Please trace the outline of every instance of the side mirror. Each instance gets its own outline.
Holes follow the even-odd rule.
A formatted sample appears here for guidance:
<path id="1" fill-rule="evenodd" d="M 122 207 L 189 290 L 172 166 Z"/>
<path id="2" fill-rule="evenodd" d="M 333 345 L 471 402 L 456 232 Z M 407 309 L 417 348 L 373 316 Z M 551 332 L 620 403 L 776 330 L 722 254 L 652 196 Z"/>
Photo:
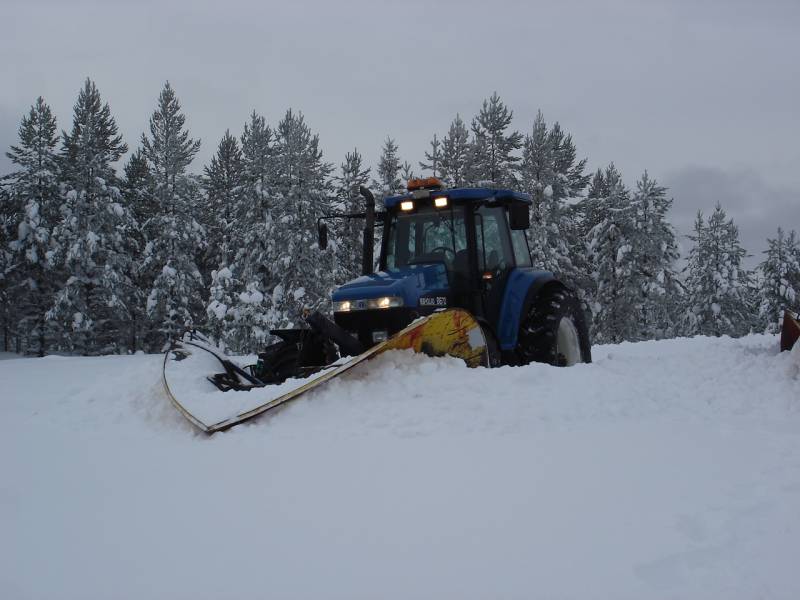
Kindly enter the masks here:
<path id="1" fill-rule="evenodd" d="M 527 204 L 520 202 L 514 202 L 509 207 L 509 222 L 511 230 L 527 230 L 530 226 L 530 218 L 529 207 Z"/>
<path id="2" fill-rule="evenodd" d="M 318 226 L 318 245 L 321 250 L 325 250 L 328 245 L 328 226 L 324 223 L 320 223 Z"/>

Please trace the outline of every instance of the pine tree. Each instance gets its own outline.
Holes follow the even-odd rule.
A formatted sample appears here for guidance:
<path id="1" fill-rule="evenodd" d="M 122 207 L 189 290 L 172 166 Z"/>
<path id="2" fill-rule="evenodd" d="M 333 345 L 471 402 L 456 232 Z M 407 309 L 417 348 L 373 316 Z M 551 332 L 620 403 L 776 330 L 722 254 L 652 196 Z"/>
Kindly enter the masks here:
<path id="1" fill-rule="evenodd" d="M 50 313 L 68 332 L 66 341 L 70 350 L 82 354 L 117 351 L 123 344 L 118 334 L 129 318 L 128 300 L 132 290 L 132 283 L 129 278 L 131 258 L 125 244 L 135 227 L 131 213 L 124 204 L 113 165 L 127 150 L 107 103 L 103 103 L 94 82 L 87 79 L 77 99 L 73 113 L 73 126 L 70 133 L 63 132 L 61 159 L 64 190 L 61 220 L 53 232 L 58 246 L 58 262 L 68 275 Z"/>
<path id="2" fill-rule="evenodd" d="M 257 196 L 261 198 L 269 197 L 269 190 L 276 182 L 276 172 L 274 140 L 274 133 L 262 116 L 253 111 L 250 116 L 250 121 L 244 125 L 244 129 L 241 139 L 242 159 L 243 163 L 246 192 L 254 198 Z"/>
<path id="3" fill-rule="evenodd" d="M 373 181 L 373 185 L 377 190 L 380 202 L 386 197 L 402 193 L 405 189 L 401 178 L 402 167 L 398 152 L 398 146 L 391 137 L 387 137 L 382 148 L 381 156 L 378 163 L 377 170 L 377 179 Z"/>
<path id="4" fill-rule="evenodd" d="M 688 237 L 695 243 L 689 254 L 686 283 L 689 307 L 684 316 L 685 332 L 690 335 L 737 336 L 747 334 L 753 324 L 748 292 L 751 276 L 741 265 L 746 253 L 739 243 L 738 229 L 732 220 L 726 220 L 726 215 L 719 203 L 707 222 L 703 221 L 702 214 L 698 212 L 693 235 Z"/>
<path id="5" fill-rule="evenodd" d="M 458 113 L 450 126 L 447 134 L 442 141 L 441 157 L 438 164 L 442 178 L 449 187 L 460 187 L 467 185 L 470 169 L 470 161 L 471 153 L 470 148 L 469 131 Z"/>
<path id="6" fill-rule="evenodd" d="M 600 168 L 594 173 L 589 182 L 586 196 L 578 205 L 577 210 L 580 215 L 581 233 L 586 236 L 603 218 L 603 199 L 608 196 L 610 187 L 620 176 L 613 162 L 606 168 L 605 172 Z M 612 184 L 608 182 L 607 174 L 611 179 Z"/>
<path id="7" fill-rule="evenodd" d="M 21 338 L 23 352 L 35 352 L 43 356 L 53 336 L 53 324 L 47 322 L 46 315 L 52 304 L 57 282 L 53 265 L 54 247 L 53 230 L 59 218 L 58 160 L 55 148 L 58 142 L 56 120 L 43 98 L 39 97 L 23 119 L 19 129 L 19 144 L 11 147 L 6 154 L 18 170 L 9 178 L 8 205 L 1 233 L 0 268 L 8 277 L 2 275 L 7 303 L 14 305 L 13 317 L 17 324 L 17 333 Z M 12 317 L 9 308 L 4 311 L 6 324 Z M 15 198 L 16 210 L 11 210 L 11 197 Z"/>
<path id="8" fill-rule="evenodd" d="M 425 151 L 425 158 L 427 162 L 419 162 L 419 167 L 424 170 L 429 171 L 433 177 L 439 177 L 441 173 L 442 145 L 436 134 L 435 133 L 430 143 L 431 148 L 430 152 Z"/>
<path id="9" fill-rule="evenodd" d="M 637 182 L 637 188 L 631 201 L 634 214 L 634 245 L 636 264 L 635 274 L 639 280 L 639 326 L 638 339 L 655 339 L 676 336 L 678 312 L 681 305 L 683 288 L 675 268 L 679 253 L 674 229 L 665 218 L 673 202 L 666 195 L 667 189 L 660 185 L 645 172 Z"/>
<path id="10" fill-rule="evenodd" d="M 209 303 L 206 309 L 207 333 L 214 339 L 235 343 L 236 316 L 235 293 L 240 286 L 232 271 L 235 253 L 243 245 L 241 219 L 243 210 L 242 201 L 245 190 L 244 163 L 238 140 L 227 129 L 210 164 L 205 167 L 203 184 L 209 209 L 202 221 L 206 231 L 208 246 L 201 265 L 201 272 L 210 271 Z"/>
<path id="11" fill-rule="evenodd" d="M 602 208 L 603 215 L 599 222 L 589 231 L 591 261 L 595 283 L 594 304 L 593 339 L 599 342 L 616 342 L 638 339 L 638 322 L 637 318 L 639 283 L 636 271 L 636 255 L 634 247 L 634 214 L 629 192 L 612 164 L 605 172 L 606 195 L 596 199 Z"/>
<path id="12" fill-rule="evenodd" d="M 205 247 L 205 232 L 196 217 L 199 207 L 200 189 L 197 181 L 185 172 L 200 148 L 200 142 L 190 138 L 178 98 L 168 81 L 159 95 L 157 106 L 149 121 L 149 136 L 142 134 L 142 152 L 147 160 L 153 186 L 150 192 L 158 210 L 144 227 L 146 244 L 143 264 L 148 292 L 146 308 L 150 322 L 150 335 L 146 345 L 151 349 L 157 349 L 184 329 L 195 325 L 203 313 L 204 284 L 196 259 Z"/>
<path id="13" fill-rule="evenodd" d="M 570 254 L 578 272 L 584 276 L 577 288 L 583 296 L 585 304 L 590 313 L 594 313 L 598 307 L 594 299 L 597 292 L 597 283 L 594 275 L 596 267 L 590 246 L 592 231 L 603 221 L 605 199 L 613 185 L 609 185 L 607 178 L 613 183 L 621 183 L 621 176 L 613 162 L 604 170 L 600 168 L 591 176 L 585 195 L 580 201 L 570 207 L 570 212 L 576 225 L 578 233 L 578 238 Z"/>
<path id="14" fill-rule="evenodd" d="M 508 109 L 495 92 L 488 100 L 484 100 L 481 110 L 472 122 L 472 153 L 471 178 L 473 183 L 486 182 L 492 186 L 514 188 L 517 181 L 516 166 L 520 159 L 513 153 L 522 146 L 522 135 L 517 131 L 508 132 L 514 113 Z"/>
<path id="15" fill-rule="evenodd" d="M 233 273 L 227 265 L 223 265 L 218 268 L 212 270 L 208 304 L 206 308 L 206 334 L 212 339 L 222 343 L 227 346 L 233 348 L 237 344 L 236 333 L 238 326 L 239 317 L 236 305 L 236 293 L 242 284 L 235 278 Z"/>
<path id="16" fill-rule="evenodd" d="M 346 213 L 359 213 L 364 211 L 364 202 L 360 195 L 360 186 L 366 186 L 369 178 L 370 169 L 363 166 L 363 160 L 358 150 L 354 148 L 353 152 L 347 153 L 344 161 L 340 167 L 340 174 L 336 179 L 336 195 L 341 210 Z M 347 281 L 359 275 L 362 268 L 363 239 L 364 221 L 360 219 L 344 219 L 339 226 L 337 257 L 338 272 L 335 281 L 340 282 Z"/>
<path id="17" fill-rule="evenodd" d="M 401 167 L 401 176 L 402 186 L 401 191 L 407 189 L 409 181 L 416 178 L 416 176 L 410 163 L 404 162 Z"/>
<path id="18" fill-rule="evenodd" d="M 16 334 L 18 320 L 15 309 L 17 303 L 12 300 L 11 279 L 16 266 L 9 244 L 11 240 L 15 237 L 14 226 L 18 222 L 19 210 L 8 189 L 10 176 L 0 177 L 0 335 L 2 339 L 2 351 L 7 352 L 16 347 L 18 338 Z"/>
<path id="19" fill-rule="evenodd" d="M 795 231 L 791 231 L 788 236 L 779 226 L 776 238 L 768 239 L 768 248 L 765 252 L 766 258 L 759 266 L 761 280 L 759 303 L 759 315 L 764 326 L 772 333 L 780 332 L 783 311 L 787 309 L 800 313 L 800 245 Z"/>
<path id="20" fill-rule="evenodd" d="M 222 312 L 219 304 L 225 304 L 226 310 L 224 314 L 231 322 L 226 325 L 225 342 L 236 351 L 248 351 L 264 345 L 269 336 L 269 329 L 278 325 L 279 319 L 271 305 L 271 293 L 275 285 L 275 262 L 279 253 L 276 244 L 275 187 L 277 183 L 277 161 L 273 132 L 264 119 L 254 111 L 245 125 L 241 140 L 243 175 L 243 189 L 240 199 L 240 208 L 235 211 L 240 244 L 236 249 L 230 277 L 225 273 L 215 273 L 212 288 L 212 299 L 214 315 Z M 224 294 L 230 294 L 230 303 L 226 304 L 224 299 Z M 229 291 L 232 285 L 236 285 L 236 292 Z"/>
<path id="21" fill-rule="evenodd" d="M 278 226 L 276 232 L 275 286 L 272 291 L 272 302 L 279 324 L 285 326 L 298 323 L 305 310 L 328 309 L 333 286 L 333 246 L 324 252 L 318 248 L 316 223 L 319 217 L 330 212 L 332 207 L 329 175 L 333 167 L 323 161 L 318 138 L 305 123 L 303 115 L 289 110 L 278 125 L 276 133 L 276 201 L 275 214 Z"/>
<path id="22" fill-rule="evenodd" d="M 203 182 L 208 202 L 208 210 L 204 211 L 208 216 L 204 223 L 207 233 L 208 249 L 208 262 L 216 267 L 230 266 L 234 253 L 241 245 L 239 221 L 237 211 L 241 211 L 242 197 L 245 191 L 245 178 L 243 157 L 237 140 L 227 129 L 219 144 L 218 149 L 210 164 L 205 167 L 205 177 Z"/>
<path id="23" fill-rule="evenodd" d="M 141 148 L 130 155 L 123 169 L 124 174 L 121 184 L 122 194 L 137 223 L 142 226 L 158 212 L 158 204 L 153 193 L 154 183 L 147 160 Z"/>
<path id="24" fill-rule="evenodd" d="M 131 352 L 144 349 L 144 344 L 148 323 L 146 316 L 146 298 L 149 290 L 147 286 L 147 271 L 142 267 L 146 245 L 145 231 L 149 226 L 150 220 L 158 214 L 158 208 L 152 193 L 154 186 L 147 160 L 140 148 L 129 157 L 124 167 L 124 174 L 121 184 L 122 195 L 126 205 L 132 213 L 136 226 L 134 232 L 126 239 L 126 248 L 132 258 L 129 277 L 132 283 L 132 291 L 128 304 L 130 322 L 128 346 Z"/>
<path id="25" fill-rule="evenodd" d="M 579 231 L 575 213 L 570 207 L 572 202 L 576 202 L 588 183 L 588 176 L 584 175 L 586 160 L 577 161 L 575 148 L 570 135 L 565 136 L 557 122 L 549 130 L 540 111 L 530 132 L 523 141 L 523 154 L 519 172 L 521 189 L 531 195 L 531 228 L 528 232 L 530 246 L 535 264 L 541 268 L 557 272 L 565 281 L 582 291 L 587 274 L 578 269 L 585 254 L 585 245 Z"/>

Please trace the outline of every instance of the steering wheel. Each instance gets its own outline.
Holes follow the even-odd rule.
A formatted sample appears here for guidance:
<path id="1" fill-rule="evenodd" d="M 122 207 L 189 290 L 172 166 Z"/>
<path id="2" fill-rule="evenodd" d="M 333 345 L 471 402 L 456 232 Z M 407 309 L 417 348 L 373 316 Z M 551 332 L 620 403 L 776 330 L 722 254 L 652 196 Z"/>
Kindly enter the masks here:
<path id="1" fill-rule="evenodd" d="M 436 254 L 440 249 L 447 259 L 447 254 L 448 252 L 452 255 L 451 262 L 455 262 L 456 252 L 451 248 L 442 246 L 438 246 L 431 249 L 430 254 Z"/>

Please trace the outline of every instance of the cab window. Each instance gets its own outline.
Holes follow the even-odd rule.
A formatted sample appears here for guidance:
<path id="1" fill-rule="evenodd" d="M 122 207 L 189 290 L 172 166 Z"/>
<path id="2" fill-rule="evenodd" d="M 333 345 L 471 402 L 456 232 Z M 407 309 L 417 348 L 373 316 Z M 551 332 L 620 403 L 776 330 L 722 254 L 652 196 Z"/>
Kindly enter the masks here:
<path id="1" fill-rule="evenodd" d="M 416 212 L 393 215 L 389 227 L 389 235 L 386 254 L 386 268 L 391 271 L 410 265 L 437 262 L 444 263 L 448 271 L 457 271 L 466 269 L 466 230 L 463 209 L 442 210 L 422 209 Z"/>
<path id="2" fill-rule="evenodd" d="M 505 212 L 502 208 L 482 206 L 476 211 L 475 218 L 476 240 L 477 246 L 478 268 L 481 273 L 488 272 L 498 272 L 508 269 L 513 263 L 512 253 L 507 235 L 507 228 Z"/>
<path id="3" fill-rule="evenodd" d="M 519 229 L 517 230 L 511 230 L 511 239 L 517 267 L 531 267 L 532 263 L 526 236 L 524 230 Z"/>

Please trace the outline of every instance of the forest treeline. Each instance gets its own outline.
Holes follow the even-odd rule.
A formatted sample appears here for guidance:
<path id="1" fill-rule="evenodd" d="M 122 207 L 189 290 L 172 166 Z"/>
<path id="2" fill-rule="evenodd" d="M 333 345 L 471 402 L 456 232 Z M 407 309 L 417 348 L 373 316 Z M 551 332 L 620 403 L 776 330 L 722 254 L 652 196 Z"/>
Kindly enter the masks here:
<path id="1" fill-rule="evenodd" d="M 371 186 L 379 197 L 400 193 L 413 176 L 435 175 L 451 186 L 495 186 L 528 192 L 533 199 L 529 243 L 534 265 L 556 272 L 576 288 L 590 317 L 593 340 L 598 343 L 665 338 L 683 335 L 742 335 L 752 331 L 776 330 L 782 308 L 800 308 L 800 247 L 796 234 L 778 228 L 756 270 L 746 270 L 737 227 L 719 205 L 708 217 L 698 213 L 685 266 L 679 271 L 679 245 L 668 215 L 672 202 L 667 190 L 645 171 L 630 189 L 616 164 L 589 174 L 571 135 L 539 114 L 524 132 L 513 129 L 513 113 L 495 92 L 468 122 L 456 114 L 447 128 L 433 135 L 423 160 L 413 164 L 402 159 L 396 141 L 387 136 L 373 170 L 356 148 L 336 166 L 324 159 L 319 140 L 301 113 L 291 109 L 275 124 L 254 111 L 236 133 L 226 132 L 201 175 L 189 171 L 201 143 L 192 137 L 175 90 L 165 83 L 139 141 L 123 141 L 111 110 L 92 80 L 86 80 L 75 102 L 71 126 L 60 132 L 51 107 L 40 96 L 21 119 L 18 138 L 7 151 L 14 169 L 0 179 L 0 338 L 4 350 L 43 355 L 52 352 L 95 354 L 161 350 L 167 341 L 187 328 L 200 328 L 237 351 L 253 351 L 269 341 L 269 328 L 297 325 L 305 309 L 328 309 L 331 289 L 360 272 L 361 224 L 345 221 L 331 230 L 331 242 L 324 251 L 317 246 L 316 219 L 335 210 L 362 211 L 359 185 Z"/>

